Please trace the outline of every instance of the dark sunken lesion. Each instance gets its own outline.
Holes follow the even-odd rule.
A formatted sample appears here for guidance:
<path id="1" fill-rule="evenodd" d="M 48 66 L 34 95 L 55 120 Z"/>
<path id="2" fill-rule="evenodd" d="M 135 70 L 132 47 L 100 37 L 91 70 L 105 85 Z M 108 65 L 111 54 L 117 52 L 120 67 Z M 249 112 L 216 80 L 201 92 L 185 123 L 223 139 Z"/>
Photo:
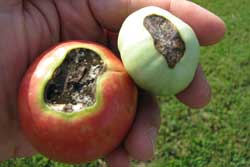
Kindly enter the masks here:
<path id="1" fill-rule="evenodd" d="M 174 68 L 175 66 L 180 60 L 183 56 L 185 51 L 185 45 L 175 25 L 165 18 L 161 16 L 153 14 L 146 17 L 145 17 L 144 21 L 144 25 L 145 27 L 151 35 L 154 40 L 154 45 L 158 52 L 164 56 L 170 68 Z"/>
<path id="2" fill-rule="evenodd" d="M 102 74 L 105 70 L 105 66 L 103 61 L 99 55 L 93 51 L 88 49 L 81 48 L 77 48 L 70 51 L 65 58 L 63 62 L 55 71 L 51 80 L 47 84 L 45 94 L 45 100 L 48 105 L 53 109 L 57 111 L 68 112 L 74 112 L 79 111 L 94 104 L 96 101 L 95 93 L 96 91 L 96 83 L 98 76 Z"/>

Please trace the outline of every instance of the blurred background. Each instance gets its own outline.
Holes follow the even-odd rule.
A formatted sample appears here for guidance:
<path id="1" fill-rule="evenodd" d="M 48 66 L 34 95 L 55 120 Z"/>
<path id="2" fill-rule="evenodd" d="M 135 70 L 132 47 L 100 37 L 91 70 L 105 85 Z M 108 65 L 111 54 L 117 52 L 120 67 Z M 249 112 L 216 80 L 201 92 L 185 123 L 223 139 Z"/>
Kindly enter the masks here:
<path id="1" fill-rule="evenodd" d="M 201 63 L 212 88 L 213 94 L 213 98 L 210 104 L 206 108 L 199 110 L 192 110 L 179 103 L 174 97 L 158 97 L 161 108 L 161 112 L 162 122 L 159 136 L 157 142 L 157 147 L 154 160 L 147 162 L 133 162 L 133 166 L 138 167 L 250 167 L 250 25 L 250 0 L 195 0 L 193 1 L 213 12 L 219 16 L 226 22 L 227 28 L 227 32 L 223 41 L 216 45 L 202 48 L 201 53 Z M 0 167 L 96 167 L 105 167 L 105 164 L 101 159 L 88 164 L 76 165 L 69 165 L 53 162 L 40 155 L 29 158 L 20 158 L 7 161 L 0 163 Z"/>

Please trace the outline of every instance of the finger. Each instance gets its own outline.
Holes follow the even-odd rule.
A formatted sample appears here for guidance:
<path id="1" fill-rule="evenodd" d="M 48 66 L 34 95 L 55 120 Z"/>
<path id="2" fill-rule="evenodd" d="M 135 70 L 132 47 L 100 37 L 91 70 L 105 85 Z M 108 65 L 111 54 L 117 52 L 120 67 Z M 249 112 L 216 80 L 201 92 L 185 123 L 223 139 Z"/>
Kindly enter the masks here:
<path id="1" fill-rule="evenodd" d="M 99 0 L 91 0 L 90 4 L 92 11 L 95 11 L 94 15 L 99 23 L 104 27 L 111 31 L 115 31 L 118 32 L 125 18 L 134 11 L 143 7 L 151 5 L 158 6 L 165 9 L 169 11 L 175 15 L 180 18 L 192 27 L 196 34 L 198 38 L 201 45 L 206 45 L 213 44 L 217 42 L 224 36 L 225 30 L 225 26 L 223 21 L 218 17 L 207 10 L 189 1 L 181 0 L 136 0 L 111 0 L 107 1 Z"/>
<path id="2" fill-rule="evenodd" d="M 0 10 L 2 6 L 3 7 L 12 7 L 17 6 L 21 4 L 22 0 L 6 0 L 8 1 L 4 0 L 0 0 Z"/>
<path id="3" fill-rule="evenodd" d="M 108 155 L 105 159 L 109 167 L 129 167 L 130 165 L 130 163 L 129 158 L 127 153 L 124 149 L 120 147 L 120 148 L 117 149 Z"/>
<path id="4" fill-rule="evenodd" d="M 18 158 L 19 157 L 29 157 L 35 154 L 36 153 L 37 153 L 36 151 L 28 141 L 26 137 L 24 136 L 22 132 L 19 131 L 15 133 L 17 134 L 17 135 L 15 139 L 14 138 L 16 145 L 14 157 Z M 18 130 L 20 130 L 19 128 Z"/>
<path id="5" fill-rule="evenodd" d="M 108 41 L 107 39 L 108 43 L 108 46 L 115 54 L 119 56 L 120 54 L 119 55 L 119 50 L 117 45 L 118 37 L 118 33 L 112 32 L 108 32 L 107 35 Z"/>
<path id="6" fill-rule="evenodd" d="M 183 91 L 177 95 L 177 98 L 183 103 L 192 108 L 201 108 L 208 104 L 211 98 L 211 90 L 209 85 L 201 68 L 201 66 L 198 66 L 195 76 L 193 80 L 189 86 Z"/>
<path id="7" fill-rule="evenodd" d="M 88 2 L 90 1 L 77 0 L 71 1 L 73 0 L 55 0 L 54 3 L 55 1 L 56 8 L 60 17 L 60 34 L 61 40 L 65 41 L 66 40 L 86 40 L 96 42 L 103 44 L 106 44 L 106 39 L 105 34 L 102 27 L 97 23 L 90 8 L 89 7 Z M 37 3 L 44 3 L 44 1 L 37 1 Z"/>
<path id="8" fill-rule="evenodd" d="M 160 114 L 158 106 L 155 99 L 149 95 L 144 93 L 145 94 L 140 95 L 139 99 L 140 99 L 138 106 L 138 113 L 134 124 L 132 128 L 125 141 L 125 147 L 131 157 L 137 160 L 146 161 L 152 159 L 154 153 L 154 149 L 158 130 L 160 125 Z"/>
<path id="9" fill-rule="evenodd" d="M 212 13 L 205 9 L 189 1 L 176 0 L 172 0 L 172 2 L 170 6 L 170 11 L 183 20 L 193 28 L 195 32 L 198 37 L 200 44 L 204 45 L 208 45 L 213 44 L 217 42 L 223 38 L 226 29 L 225 26 L 224 22 L 218 17 Z"/>

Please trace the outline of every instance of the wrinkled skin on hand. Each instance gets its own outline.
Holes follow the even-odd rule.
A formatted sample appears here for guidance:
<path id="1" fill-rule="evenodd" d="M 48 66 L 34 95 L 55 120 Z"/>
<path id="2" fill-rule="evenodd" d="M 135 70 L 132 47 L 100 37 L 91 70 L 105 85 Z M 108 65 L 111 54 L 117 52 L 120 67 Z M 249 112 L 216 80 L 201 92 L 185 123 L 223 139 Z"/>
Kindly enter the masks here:
<path id="1" fill-rule="evenodd" d="M 37 55 L 60 41 L 79 39 L 94 41 L 107 46 L 117 52 L 116 46 L 117 34 L 123 21 L 131 12 L 142 7 L 150 5 L 156 5 L 166 9 L 190 24 L 199 38 L 200 44 L 205 45 L 213 44 L 219 41 L 223 36 L 225 29 L 223 22 L 217 17 L 199 6 L 187 1 L 155 0 L 157 1 L 135 0 L 111 0 L 107 1 L 99 0 L 41 0 L 0 0 L 0 75 L 1 73 L 0 88 L 1 92 L 0 97 L 0 161 L 15 157 L 20 157 L 34 155 L 35 151 L 22 134 L 19 127 L 17 111 L 17 94 L 20 81 L 27 68 Z M 110 166 L 117 166 L 117 163 L 125 166 L 129 166 L 128 154 L 134 158 L 140 160 L 147 160 L 153 157 L 153 143 L 149 135 L 155 139 L 160 123 L 159 109 L 153 97 L 146 93 L 141 93 L 137 117 L 131 130 L 127 138 L 124 142 L 124 148 L 122 146 L 106 157 L 107 161 Z M 202 107 L 208 103 L 210 98 L 210 89 L 200 67 L 197 70 L 195 78 L 191 85 L 177 96 L 183 103 L 193 108 L 198 108 Z M 107 34 L 103 29 L 115 32 L 111 35 Z M 206 18 L 205 20 L 200 18 Z"/>

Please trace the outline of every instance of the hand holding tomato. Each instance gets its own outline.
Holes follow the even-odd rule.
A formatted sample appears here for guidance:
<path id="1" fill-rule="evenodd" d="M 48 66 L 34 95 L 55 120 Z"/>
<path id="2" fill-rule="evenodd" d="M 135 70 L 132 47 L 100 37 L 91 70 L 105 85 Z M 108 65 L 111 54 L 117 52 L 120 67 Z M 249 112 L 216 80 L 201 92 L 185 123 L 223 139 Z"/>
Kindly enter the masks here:
<path id="1" fill-rule="evenodd" d="M 37 1 L 32 0 L 28 1 L 16 0 L 6 1 L 0 0 L 0 30 L 1 37 L 0 42 L 0 71 L 1 75 L 0 90 L 1 90 L 0 101 L 1 108 L 0 115 L 0 161 L 15 157 L 20 157 L 33 155 L 35 151 L 23 136 L 19 127 L 17 111 L 17 100 L 18 88 L 22 77 L 27 68 L 36 56 L 56 43 L 67 40 L 83 39 L 100 43 L 116 51 L 116 45 L 117 33 L 123 21 L 131 12 L 144 6 L 153 5 L 159 6 L 168 10 L 188 23 L 194 30 L 198 38 L 201 45 L 209 45 L 218 42 L 222 37 L 225 30 L 223 22 L 214 15 L 196 5 L 191 2 L 185 1 L 168 1 L 160 0 L 152 2 L 144 0 L 138 1 L 126 1 L 115 0 L 103 1 L 99 0 L 81 1 L 61 1 L 57 0 Z M 140 95 L 137 116 L 133 126 L 124 142 L 122 146 L 106 157 L 107 162 L 111 166 L 128 166 L 129 162 L 128 156 L 140 160 L 147 160 L 152 158 L 155 141 L 160 122 L 159 109 L 154 98 L 147 93 L 141 92 Z M 183 103 L 193 108 L 198 108 L 208 104 L 210 97 L 210 89 L 200 67 L 197 70 L 195 78 L 189 87 L 177 96 Z M 115 33 L 110 34 L 103 31 L 104 28 Z"/>

